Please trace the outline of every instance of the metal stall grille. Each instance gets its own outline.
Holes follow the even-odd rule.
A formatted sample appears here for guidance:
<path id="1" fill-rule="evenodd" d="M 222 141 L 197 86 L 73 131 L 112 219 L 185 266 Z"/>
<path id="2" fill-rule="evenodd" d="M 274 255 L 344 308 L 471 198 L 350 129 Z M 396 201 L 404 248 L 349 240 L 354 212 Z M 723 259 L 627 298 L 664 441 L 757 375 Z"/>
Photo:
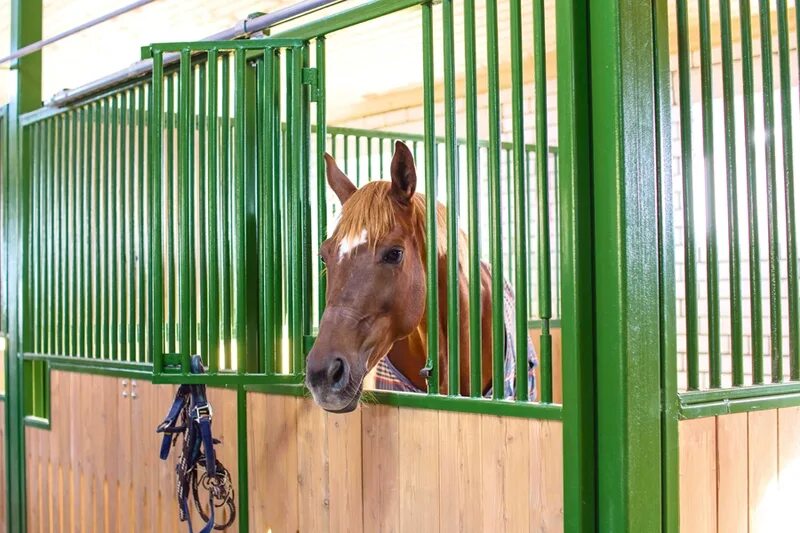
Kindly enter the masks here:
<path id="1" fill-rule="evenodd" d="M 669 26 L 676 32 L 677 46 L 673 60 L 675 98 L 672 107 L 673 143 L 673 186 L 674 214 L 677 331 L 678 389 L 686 406 L 711 403 L 710 409 L 726 409 L 718 402 L 800 391 L 800 308 L 797 231 L 798 193 L 796 186 L 798 110 L 797 78 L 792 66 L 797 64 L 796 9 L 783 0 L 734 3 L 723 1 L 713 8 L 707 0 L 670 2 Z"/>
<path id="2" fill-rule="evenodd" d="M 152 278 L 152 341 L 155 375 L 166 380 L 175 375 L 186 381 L 191 354 L 200 353 L 211 378 L 224 375 L 226 381 L 241 375 L 251 382 L 258 375 L 296 383 L 301 375 L 310 306 L 304 296 L 310 290 L 303 266 L 309 264 L 307 171 L 309 129 L 308 50 L 302 41 L 265 39 L 248 41 L 159 44 L 150 47 L 154 65 L 152 86 L 151 131 L 151 164 L 150 197 L 152 204 L 151 262 Z M 288 124 L 285 137 L 281 132 L 281 123 Z"/>

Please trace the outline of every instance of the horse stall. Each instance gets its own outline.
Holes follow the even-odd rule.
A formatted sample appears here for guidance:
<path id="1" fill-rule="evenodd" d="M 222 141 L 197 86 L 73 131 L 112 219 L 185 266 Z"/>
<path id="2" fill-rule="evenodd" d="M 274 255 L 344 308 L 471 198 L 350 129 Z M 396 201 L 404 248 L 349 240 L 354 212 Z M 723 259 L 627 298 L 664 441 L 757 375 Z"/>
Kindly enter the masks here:
<path id="1" fill-rule="evenodd" d="M 0 527 L 12 531 L 178 531 L 212 522 L 230 532 L 490 531 L 793 532 L 800 481 L 800 285 L 797 236 L 796 133 L 800 130 L 799 15 L 793 2 L 555 0 L 327 0 L 283 1 L 203 40 L 123 43 L 142 52 L 139 63 L 43 101 L 42 50 L 22 48 L 40 40 L 48 6 L 41 0 L 11 0 L 11 95 L 0 113 L 0 332 Z M 155 0 L 116 13 L 118 23 L 155 14 Z M 203 441 L 201 458 L 182 446 Z M 202 432 L 211 427 L 216 461 Z M 197 0 L 197 12 L 212 8 L 212 0 Z M 185 510 L 175 485 L 184 482 Z M 192 7 L 174 23 L 192 21 Z"/>

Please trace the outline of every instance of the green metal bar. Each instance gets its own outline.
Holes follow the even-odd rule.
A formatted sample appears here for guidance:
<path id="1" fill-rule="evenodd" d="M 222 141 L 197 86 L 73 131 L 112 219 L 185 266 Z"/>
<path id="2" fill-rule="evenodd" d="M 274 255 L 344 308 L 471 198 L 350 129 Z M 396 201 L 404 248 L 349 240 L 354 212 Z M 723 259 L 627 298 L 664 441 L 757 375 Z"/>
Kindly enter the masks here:
<path id="1" fill-rule="evenodd" d="M 70 187 L 69 199 L 71 215 L 67 232 L 70 238 L 69 252 L 70 262 L 70 280 L 69 284 L 70 290 L 70 346 L 69 353 L 74 356 L 79 356 L 79 333 L 81 324 L 79 308 L 79 296 L 80 292 L 78 272 L 80 262 L 79 258 L 81 241 L 78 220 L 80 213 L 78 206 L 79 195 L 78 190 L 79 185 L 78 172 L 78 161 L 80 153 L 80 146 L 78 134 L 79 109 L 70 114 L 71 132 L 71 166 L 69 175 Z"/>
<path id="2" fill-rule="evenodd" d="M 206 73 L 208 66 L 208 59 L 199 64 L 197 75 L 198 100 L 197 105 L 197 134 L 198 164 L 197 168 L 199 185 L 198 218 L 198 227 L 201 228 L 198 241 L 199 250 L 199 260 L 197 264 L 199 285 L 199 337 L 200 351 L 205 367 L 209 368 L 209 332 L 208 307 L 209 303 L 208 294 L 208 242 L 211 231 L 209 219 L 216 214 L 208 210 L 207 200 L 210 192 L 208 177 L 208 158 L 207 127 L 208 119 L 206 112 L 208 106 L 207 99 L 207 90 Z M 215 147 L 211 146 L 212 152 Z"/>
<path id="3" fill-rule="evenodd" d="M 220 325 L 219 304 L 219 252 L 218 247 L 219 215 L 220 211 L 218 197 L 220 178 L 218 154 L 219 153 L 218 88 L 219 57 L 217 49 L 213 49 L 208 52 L 208 110 L 209 128 L 208 133 L 207 198 L 208 228 L 207 235 L 208 249 L 207 253 L 208 291 L 207 298 L 208 350 L 208 364 L 209 372 L 216 372 L 219 364 Z"/>
<path id="4" fill-rule="evenodd" d="M 739 4 L 740 10 L 742 69 L 744 112 L 744 127 L 747 185 L 750 292 L 751 337 L 752 343 L 751 350 L 752 380 L 754 384 L 763 383 L 763 344 L 760 253 L 759 234 L 759 212 L 757 194 L 757 185 L 755 136 L 754 82 L 750 0 L 740 0 Z"/>
<path id="5" fill-rule="evenodd" d="M 93 249 L 92 261 L 93 275 L 93 291 L 92 300 L 94 304 L 93 332 L 92 349 L 91 354 L 93 358 L 98 359 L 102 358 L 102 325 L 103 317 L 102 294 L 102 276 L 101 271 L 102 259 L 102 234 L 103 228 L 101 224 L 102 217 L 101 202 L 101 166 L 102 116 L 104 112 L 104 105 L 102 101 L 91 104 L 94 112 L 90 126 L 94 133 L 94 141 L 91 148 L 93 156 L 94 166 L 93 174 L 91 179 L 93 192 L 90 197 L 94 212 L 93 222 L 95 229 L 92 233 Z"/>
<path id="6" fill-rule="evenodd" d="M 460 318 L 459 300 L 458 221 L 459 201 L 457 149 L 455 140 L 456 128 L 455 105 L 455 70 L 453 5 L 452 0 L 443 0 L 442 4 L 444 84 L 445 141 L 445 172 L 447 203 L 447 308 L 448 318 L 447 322 L 448 354 L 448 394 L 452 396 L 459 395 L 460 385 Z"/>
<path id="7" fill-rule="evenodd" d="M 145 235 L 149 233 L 151 226 L 147 223 L 145 207 L 146 201 L 145 196 L 146 192 L 145 185 L 147 177 L 145 163 L 146 148 L 145 143 L 145 115 L 146 111 L 145 102 L 145 86 L 139 86 L 138 91 L 138 120 L 137 127 L 138 161 L 137 191 L 138 203 L 138 230 L 137 295 L 138 315 L 137 340 L 139 347 L 139 351 L 137 359 L 139 363 L 153 360 L 147 354 L 152 354 L 152 350 L 147 350 L 146 339 L 146 292 L 146 254 Z M 151 124 L 160 124 L 157 117 Z"/>
<path id="8" fill-rule="evenodd" d="M 511 108 L 512 112 L 513 167 L 515 189 L 514 206 L 516 225 L 515 255 L 516 273 L 515 281 L 516 349 L 517 356 L 515 393 L 518 401 L 528 401 L 528 358 L 527 301 L 528 247 L 528 234 L 526 208 L 526 198 L 527 184 L 525 179 L 523 94 L 522 31 L 522 16 L 520 0 L 511 0 L 510 13 L 512 86 Z"/>
<path id="9" fill-rule="evenodd" d="M 680 413 L 681 419 L 691 419 L 725 415 L 735 413 L 743 413 L 764 410 L 772 410 L 789 407 L 797 407 L 800 403 L 800 394 L 794 393 L 795 394 L 775 395 L 766 395 L 753 398 L 745 398 L 738 400 L 725 400 L 718 402 L 704 404 L 685 406 L 681 406 Z"/>
<path id="10" fill-rule="evenodd" d="M 128 94 L 126 90 L 120 94 L 119 123 L 119 152 L 117 161 L 119 166 L 119 179 L 118 186 L 120 203 L 115 211 L 121 214 L 119 224 L 119 234 L 117 238 L 117 247 L 120 257 L 119 284 L 119 326 L 117 330 L 119 334 L 120 353 L 116 359 L 130 361 L 130 344 L 128 340 L 128 322 L 126 312 L 128 308 L 128 281 L 131 275 L 128 269 L 129 257 L 128 226 L 130 225 L 131 215 L 128 205 L 127 170 L 127 152 L 126 139 L 128 127 L 127 121 L 128 109 Z"/>
<path id="11" fill-rule="evenodd" d="M 684 235 L 686 310 L 687 370 L 687 381 L 689 390 L 697 390 L 699 386 L 699 369 L 697 287 L 695 266 L 697 263 L 694 233 L 694 204 L 693 200 L 694 182 L 693 177 L 691 95 L 691 80 L 689 56 L 690 52 L 689 43 L 688 17 L 686 0 L 678 0 L 676 5 L 678 36 L 679 89 L 679 98 L 681 137 L 680 141 L 683 185 Z"/>
<path id="12" fill-rule="evenodd" d="M 119 99 L 117 94 L 110 98 L 111 103 L 110 122 L 110 145 L 107 180 L 109 184 L 106 209 L 108 214 L 107 218 L 109 225 L 108 239 L 109 269 L 109 305 L 110 309 L 109 318 L 109 326 L 110 348 L 106 356 L 111 359 L 119 360 L 119 312 L 118 301 L 119 279 L 118 273 L 119 253 L 118 222 L 119 210 L 118 194 L 119 142 Z"/>
<path id="13" fill-rule="evenodd" d="M 153 371 L 155 375 L 163 374 L 164 360 L 164 335 L 163 318 L 164 314 L 163 263 L 164 258 L 161 231 L 163 221 L 161 196 L 163 184 L 162 185 L 163 145 L 162 141 L 164 78 L 162 53 L 153 52 L 153 66 L 152 87 L 150 93 L 150 117 L 148 158 L 150 162 L 149 171 L 149 197 L 150 233 L 148 237 L 150 246 L 149 255 L 149 273 L 151 278 L 149 304 L 150 310 L 149 314 Z"/>
<path id="14" fill-rule="evenodd" d="M 290 342 L 292 358 L 292 369 L 295 374 L 302 372 L 303 366 L 302 338 L 303 332 L 303 308 L 301 304 L 305 299 L 303 291 L 302 270 L 303 266 L 300 262 L 302 258 L 302 199 L 300 194 L 302 190 L 297 182 L 297 176 L 302 176 L 301 160 L 302 150 L 301 128 L 302 112 L 301 77 L 302 55 L 300 49 L 288 49 L 286 53 L 287 91 L 286 115 L 289 128 L 288 134 L 287 177 L 295 177 L 290 184 L 290 203 L 289 214 L 291 239 L 289 249 L 290 281 L 291 279 L 289 304 L 290 314 Z"/>
<path id="15" fill-rule="evenodd" d="M 722 54 L 725 141 L 728 211 L 730 288 L 732 359 L 732 381 L 734 386 L 740 386 L 744 384 L 743 359 L 743 343 L 741 277 L 740 267 L 741 263 L 738 212 L 738 194 L 736 160 L 736 134 L 734 101 L 732 41 L 729 0 L 720 0 L 720 23 Z"/>
<path id="16" fill-rule="evenodd" d="M 166 124 L 165 128 L 166 140 L 166 157 L 164 161 L 166 165 L 166 214 L 165 236 L 167 253 L 166 264 L 165 288 L 164 293 L 167 301 L 166 320 L 166 350 L 170 353 L 177 353 L 176 327 L 178 323 L 176 310 L 175 293 L 177 289 L 175 261 L 175 251 L 176 229 L 175 210 L 179 208 L 178 200 L 175 188 L 174 167 L 175 150 L 174 145 L 175 130 L 174 125 L 174 103 L 175 99 L 174 90 L 174 76 L 170 73 L 166 78 Z M 157 146 L 153 149 L 164 150 L 162 146 Z M 163 172 L 159 168 L 159 174 Z"/>
<path id="17" fill-rule="evenodd" d="M 135 106 L 135 92 L 133 88 L 127 91 L 128 101 L 128 116 L 127 120 L 128 124 L 128 163 L 126 187 L 127 191 L 127 203 L 125 219 L 127 224 L 128 239 L 125 249 L 127 255 L 126 260 L 126 267 L 127 315 L 126 321 L 127 341 L 126 352 L 128 361 L 136 361 L 136 312 L 135 289 L 136 272 L 135 229 L 136 220 L 135 203 L 136 159 L 138 150 L 135 144 L 136 123 Z"/>
<path id="18" fill-rule="evenodd" d="M 327 194 L 325 161 L 323 155 L 325 149 L 327 133 L 326 100 L 326 72 L 325 68 L 326 62 L 325 38 L 321 37 L 316 40 L 316 51 L 315 64 L 317 71 L 316 120 L 317 150 L 316 158 L 317 164 L 317 212 L 319 245 L 327 238 L 327 211 L 328 201 Z M 321 318 L 325 306 L 326 296 L 326 281 L 324 265 L 320 262 L 318 273 L 318 317 Z M 372 169 L 372 148 L 370 139 L 369 160 L 370 176 Z"/>
<path id="19" fill-rule="evenodd" d="M 424 9 L 424 0 L 371 0 L 360 5 L 303 25 L 298 26 L 276 34 L 273 38 L 280 39 L 297 39 L 306 40 L 326 35 L 339 30 L 373 20 L 408 8 L 422 3 Z"/>
<path id="20" fill-rule="evenodd" d="M 431 409 L 442 411 L 488 414 L 505 417 L 528 418 L 542 420 L 562 420 L 562 406 L 521 402 L 488 402 L 480 398 L 444 396 L 428 396 L 411 393 L 376 391 L 372 393 L 375 403 L 387 405 L 407 407 L 421 409 Z"/>
<path id="21" fill-rule="evenodd" d="M 433 26 L 432 5 L 427 3 L 422 6 L 423 77 L 424 139 L 425 167 L 426 235 L 427 303 L 426 307 L 427 325 L 427 359 L 425 369 L 428 375 L 428 394 L 438 394 L 440 389 L 439 374 L 439 342 L 438 333 L 439 329 L 438 318 L 439 312 L 438 289 L 438 255 L 436 238 L 437 234 L 436 199 L 435 131 L 434 83 Z"/>
<path id="22" fill-rule="evenodd" d="M 281 157 L 282 153 L 281 107 L 281 60 L 280 49 L 275 49 L 272 64 L 272 70 L 266 74 L 271 77 L 271 86 L 272 90 L 270 96 L 273 106 L 272 121 L 269 126 L 272 136 L 272 152 L 275 164 L 272 176 L 272 198 L 273 220 L 284 220 L 286 215 L 284 195 L 286 188 L 286 184 L 282 178 Z M 273 341 L 271 345 L 273 349 L 276 368 L 278 364 L 278 357 L 282 352 L 283 347 L 282 342 L 285 305 L 286 299 L 284 293 L 284 276 L 287 266 L 283 258 L 285 233 L 280 224 L 273 224 L 273 254 L 271 259 L 273 267 L 272 282 L 272 294 L 274 302 Z M 284 372 L 289 370 L 282 365 L 282 360 L 279 371 Z"/>
<path id="23" fill-rule="evenodd" d="M 232 342 L 233 336 L 231 322 L 232 304 L 233 300 L 232 293 L 231 246 L 230 242 L 231 236 L 230 208 L 231 194 L 230 135 L 230 71 L 231 55 L 227 54 L 223 57 L 221 69 L 221 148 L 221 187 L 222 193 L 221 197 L 222 233 L 221 237 L 222 243 L 222 281 L 221 285 L 224 289 L 224 295 L 222 299 L 222 339 L 226 342 L 224 368 L 228 369 L 232 368 Z"/>
<path id="24" fill-rule="evenodd" d="M 178 129 L 177 133 L 178 147 L 177 161 L 178 165 L 178 194 L 173 205 L 179 210 L 179 221 L 177 226 L 179 230 L 179 257 L 178 278 L 175 286 L 180 295 L 179 327 L 179 351 L 182 370 L 184 374 L 190 373 L 190 359 L 193 353 L 191 341 L 191 294 L 193 287 L 190 271 L 191 251 L 192 244 L 189 227 L 193 222 L 191 215 L 191 204 L 193 200 L 193 181 L 190 175 L 191 157 L 189 145 L 194 143 L 190 120 L 193 113 L 190 107 L 190 94 L 193 88 L 191 84 L 191 65 L 190 50 L 186 48 L 179 53 L 181 57 L 178 78 Z"/>
<path id="25" fill-rule="evenodd" d="M 361 154 L 361 137 L 356 135 L 355 139 L 355 159 L 356 163 L 355 167 L 356 177 L 356 186 L 359 187 L 361 186 L 361 161 L 362 163 Z M 367 181 L 369 180 L 369 176 L 367 176 Z"/>
<path id="26" fill-rule="evenodd" d="M 311 196 L 310 178 L 311 132 L 310 95 L 311 87 L 307 84 L 303 84 L 302 72 L 310 67 L 310 48 L 307 42 L 301 47 L 300 73 L 299 77 L 302 84 L 299 91 L 300 103 L 300 161 L 306 163 L 300 165 L 299 199 L 300 203 L 301 243 L 300 268 L 303 307 L 302 312 L 302 336 L 311 335 L 312 321 L 312 269 L 308 267 L 311 265 L 312 232 L 311 221 Z"/>
<path id="27" fill-rule="evenodd" d="M 704 164 L 705 174 L 707 274 L 708 324 L 708 331 L 710 387 L 715 388 L 721 387 L 721 364 L 719 324 L 720 320 L 719 301 L 719 287 L 716 216 L 715 173 L 714 166 L 713 101 L 711 41 L 708 0 L 699 0 L 699 10 L 701 53 L 701 81 Z"/>
<path id="28" fill-rule="evenodd" d="M 547 129 L 547 96 L 545 14 L 544 0 L 534 0 L 535 78 L 536 120 L 536 163 L 538 202 L 538 271 L 539 297 L 538 304 L 542 327 L 540 335 L 540 397 L 542 402 L 552 402 L 552 338 L 550 332 L 550 320 L 552 316 L 550 226 L 548 153 L 546 149 L 548 140 Z"/>
<path id="29" fill-rule="evenodd" d="M 45 353 L 56 353 L 55 334 L 56 307 L 55 292 L 55 273 L 54 226 L 55 208 L 54 201 L 56 153 L 56 120 L 47 122 L 48 149 L 47 158 L 47 186 L 45 205 L 47 210 L 46 221 L 46 230 L 47 234 L 45 238 L 46 244 L 47 271 L 46 290 L 47 294 L 46 301 L 46 336 Z"/>
<path id="30" fill-rule="evenodd" d="M 188 241 L 188 285 L 189 289 L 188 298 L 189 302 L 188 313 L 185 320 L 188 324 L 188 343 L 187 347 L 189 354 L 197 353 L 198 348 L 197 319 L 197 302 L 198 296 L 196 248 L 197 244 L 195 233 L 195 226 L 197 222 L 197 216 L 195 212 L 195 203 L 198 183 L 195 168 L 195 151 L 196 111 L 195 94 L 196 82 L 195 67 L 189 60 L 189 71 L 187 83 L 188 94 L 185 98 L 188 111 L 186 118 L 188 128 L 186 141 L 187 145 L 186 156 L 186 174 L 188 181 L 188 186 L 184 191 L 189 213 L 185 221 L 185 236 Z M 201 351 L 201 357 L 205 355 Z"/>
<path id="31" fill-rule="evenodd" d="M 267 275 L 260 280 L 259 286 L 261 315 L 260 320 L 260 335 L 264 357 L 264 372 L 268 375 L 274 373 L 275 364 L 275 313 L 273 292 L 274 284 L 272 277 L 274 268 L 273 257 L 274 252 L 273 239 L 274 234 L 273 203 L 273 182 L 276 165 L 274 147 L 273 114 L 276 109 L 276 103 L 271 100 L 275 54 L 272 49 L 264 49 L 263 58 L 259 66 L 262 134 L 263 143 L 260 147 L 261 159 L 261 170 L 258 178 L 259 188 L 259 226 L 258 231 L 261 247 L 261 259 L 260 270 Z"/>
<path id="32" fill-rule="evenodd" d="M 32 314 L 35 318 L 36 327 L 32 328 L 33 346 L 34 351 L 42 352 L 43 323 L 45 310 L 42 301 L 42 287 L 44 280 L 44 273 L 45 255 L 43 251 L 44 244 L 41 231 L 32 231 L 30 237 L 31 252 L 29 252 L 30 261 L 28 265 L 31 272 L 34 272 L 34 287 L 28 286 L 28 290 L 33 294 L 33 298 L 25 298 L 31 302 Z M 32 163 L 33 170 L 30 181 L 31 195 L 31 228 L 44 227 L 43 220 L 43 209 L 42 162 L 43 144 L 41 140 L 41 126 L 34 126 L 28 136 L 33 145 L 30 149 L 34 155 Z M 0 251 L 5 262 L 5 235 L 0 235 L 1 240 Z M 3 280 L 3 291 L 6 292 L 5 280 Z M 5 146 L 0 146 L 0 150 L 5 150 Z M 0 224 L 5 224 L 5 220 L 0 220 Z"/>
<path id="33" fill-rule="evenodd" d="M 789 350 L 790 358 L 790 380 L 800 380 L 800 294 L 798 274 L 797 216 L 793 151 L 794 147 L 792 121 L 791 84 L 788 17 L 786 0 L 777 0 L 780 79 L 783 170 L 786 216 L 787 250 Z"/>
<path id="34" fill-rule="evenodd" d="M 775 117 L 772 61 L 762 61 L 762 73 L 764 122 L 765 162 L 767 198 L 767 217 L 769 249 L 770 322 L 771 362 L 771 379 L 773 383 L 783 381 L 783 372 L 781 312 L 781 294 L 778 220 L 775 143 L 774 139 Z M 771 9 L 770 0 L 759 0 L 759 13 L 761 36 L 772 36 L 770 15 Z M 761 38 L 761 58 L 772 58 L 772 39 Z"/>
<path id="35" fill-rule="evenodd" d="M 233 205 L 233 221 L 235 249 L 234 269 L 235 299 L 235 332 L 234 341 L 237 351 L 237 372 L 246 372 L 247 368 L 246 332 L 247 322 L 245 303 L 247 296 L 245 280 L 245 212 L 246 208 L 245 187 L 245 162 L 246 146 L 245 123 L 245 96 L 244 92 L 246 59 L 245 50 L 236 50 L 234 54 L 235 60 L 235 73 L 234 158 L 234 170 L 232 195 Z"/>
<path id="36" fill-rule="evenodd" d="M 499 90 L 499 49 L 497 0 L 486 0 L 486 33 L 488 88 L 488 122 L 489 132 L 487 162 L 488 214 L 490 259 L 492 278 L 492 381 L 493 399 L 499 400 L 505 397 L 504 376 L 505 327 L 504 322 L 504 298 L 502 220 L 501 169 L 500 111 Z"/>
<path id="37" fill-rule="evenodd" d="M 467 0 L 464 4 L 464 28 L 465 50 L 467 146 L 466 160 L 468 199 L 469 249 L 470 260 L 469 265 L 469 311 L 470 381 L 470 396 L 475 397 L 483 396 L 481 358 L 482 351 L 481 334 L 481 283 L 479 198 L 480 190 L 478 173 L 477 118 L 477 98 L 475 6 L 474 0 Z"/>
<path id="38" fill-rule="evenodd" d="M 680 403 L 683 406 L 700 404 L 718 401 L 752 398 L 763 396 L 788 394 L 800 392 L 800 384 L 796 383 L 771 383 L 735 388 L 726 388 L 714 390 L 684 392 L 679 395 Z"/>
<path id="39" fill-rule="evenodd" d="M 81 222 L 80 235 L 81 242 L 80 265 L 80 278 L 81 310 L 82 324 L 80 330 L 79 348 L 83 358 L 91 357 L 91 327 L 93 319 L 92 315 L 91 280 L 91 245 L 92 241 L 91 222 L 91 158 L 92 154 L 91 149 L 92 141 L 91 136 L 92 107 L 88 105 L 81 108 L 79 121 L 81 132 L 82 149 L 79 166 L 79 178 L 81 190 L 80 201 Z"/>
<path id="40" fill-rule="evenodd" d="M 65 167 L 65 153 L 67 132 L 63 116 L 56 118 L 56 154 L 54 164 L 54 183 L 51 204 L 53 208 L 53 258 L 55 266 L 54 271 L 54 306 L 56 317 L 54 325 L 54 349 L 52 353 L 65 354 L 66 350 L 65 334 L 66 330 L 66 303 L 65 299 L 66 287 L 64 271 L 65 267 L 65 239 L 63 233 L 65 223 L 64 202 L 66 186 Z M 34 379 L 38 377 L 35 372 Z"/>

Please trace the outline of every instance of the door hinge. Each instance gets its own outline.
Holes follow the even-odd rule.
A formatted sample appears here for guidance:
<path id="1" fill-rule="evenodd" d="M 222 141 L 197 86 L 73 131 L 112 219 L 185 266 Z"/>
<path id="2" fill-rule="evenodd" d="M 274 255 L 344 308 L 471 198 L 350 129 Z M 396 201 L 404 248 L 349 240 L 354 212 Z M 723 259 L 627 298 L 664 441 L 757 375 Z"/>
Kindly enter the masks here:
<path id="1" fill-rule="evenodd" d="M 302 68 L 302 84 L 309 85 L 310 91 L 310 101 L 315 102 L 319 101 L 320 97 L 319 76 L 319 72 L 317 68 Z"/>

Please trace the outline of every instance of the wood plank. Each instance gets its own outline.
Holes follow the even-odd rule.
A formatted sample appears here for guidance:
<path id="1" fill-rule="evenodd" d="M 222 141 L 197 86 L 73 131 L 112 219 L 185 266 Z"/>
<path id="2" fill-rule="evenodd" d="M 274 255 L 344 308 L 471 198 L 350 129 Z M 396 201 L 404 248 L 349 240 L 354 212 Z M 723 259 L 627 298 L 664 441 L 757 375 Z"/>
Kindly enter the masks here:
<path id="1" fill-rule="evenodd" d="M 399 418 L 399 408 L 385 405 L 362 405 L 362 437 L 363 447 L 362 461 L 363 483 L 363 526 L 365 531 L 383 533 L 396 533 L 400 531 L 400 521 Z"/>
<path id="2" fill-rule="evenodd" d="M 481 531 L 481 506 L 475 503 L 483 501 L 481 477 L 481 462 L 480 415 L 441 411 L 439 415 L 439 442 L 456 446 L 440 446 L 439 454 L 440 490 L 439 498 L 440 516 L 440 531 L 456 530 L 462 532 Z"/>
<path id="3" fill-rule="evenodd" d="M 328 469 L 327 430 L 325 413 L 309 398 L 298 399 L 297 438 L 298 468 L 298 507 L 300 531 L 325 533 L 330 530 L 329 484 Z"/>
<path id="4" fill-rule="evenodd" d="M 777 491 L 778 459 L 778 425 L 777 410 L 748 412 L 748 445 L 749 449 L 748 460 L 749 492 L 749 521 L 751 533 L 776 533 L 778 525 L 775 506 Z"/>
<path id="5" fill-rule="evenodd" d="M 33 428 L 29 427 L 24 427 L 26 443 L 25 455 L 26 461 L 25 467 L 26 473 L 26 489 L 27 507 L 26 511 L 28 528 L 33 532 L 41 531 L 39 505 L 39 489 L 40 485 L 39 470 L 40 463 L 38 455 L 38 442 Z"/>
<path id="6" fill-rule="evenodd" d="M 682 421 L 679 425 L 679 448 L 680 510 L 680 532 L 685 533 L 717 532 L 716 484 L 717 480 L 716 447 L 716 421 L 712 418 L 701 418 L 699 419 Z"/>
<path id="7" fill-rule="evenodd" d="M 250 426 L 249 430 L 250 468 L 250 480 L 251 491 L 250 505 L 253 512 L 251 516 L 251 528 L 255 531 L 295 531 L 299 530 L 298 499 L 297 414 L 298 400 L 294 397 L 250 393 L 248 397 Z"/>
<path id="8" fill-rule="evenodd" d="M 544 533 L 557 532 L 563 532 L 564 528 L 563 503 L 563 442 L 562 423 L 558 421 L 544 420 L 531 420 L 529 423 L 531 456 L 530 473 L 531 500 L 530 505 L 530 517 L 531 531 Z"/>
<path id="9" fill-rule="evenodd" d="M 504 418 L 493 415 L 481 415 L 481 449 L 482 455 L 481 470 L 483 496 L 482 507 L 482 531 L 498 531 L 504 529 L 505 517 L 503 504 L 505 497 L 505 486 L 504 482 L 506 465 L 505 456 L 505 438 L 506 426 Z"/>
<path id="10" fill-rule="evenodd" d="M 740 413 L 717 417 L 718 506 L 719 511 L 718 522 L 718 532 L 723 533 L 748 533 L 748 465 L 747 461 L 748 451 L 746 438 L 748 425 L 747 413 Z"/>
<path id="11" fill-rule="evenodd" d="M 358 409 L 349 414 L 326 414 L 327 443 L 329 459 L 330 531 L 345 531 L 356 533 L 363 531 L 362 449 L 362 410 Z"/>
<path id="12" fill-rule="evenodd" d="M 529 486 L 530 476 L 530 464 L 531 454 L 529 420 L 520 418 L 507 418 L 505 439 L 506 451 L 505 460 L 507 464 L 504 470 L 504 486 L 505 497 L 503 502 L 506 521 L 506 531 L 527 531 L 529 527 L 530 512 L 529 508 L 530 502 Z"/>
<path id="13" fill-rule="evenodd" d="M 796 525 L 797 498 L 800 493 L 800 407 L 780 408 L 778 414 L 779 439 L 778 444 L 779 454 L 778 458 L 779 500 L 778 506 L 782 515 L 781 519 L 785 524 Z"/>
<path id="14" fill-rule="evenodd" d="M 439 531 L 439 459 L 438 412 L 433 410 L 417 409 L 400 409 L 399 414 L 399 454 L 400 482 L 400 531 L 419 531 L 432 532 Z"/>
<path id="15" fill-rule="evenodd" d="M 214 408 L 214 415 L 213 428 L 214 436 L 220 440 L 221 444 L 215 448 L 218 454 L 218 459 L 223 463 L 230 473 L 235 493 L 235 503 L 239 508 L 239 497 L 238 484 L 239 480 L 238 469 L 238 413 L 237 390 L 214 388 L 209 390 L 209 400 Z M 231 533 L 237 533 L 239 529 L 239 522 L 235 521 L 227 531 Z M 227 521 L 229 517 L 227 509 L 222 511 L 222 517 L 217 519 L 218 522 Z M 198 524 L 200 519 L 198 515 Z"/>

